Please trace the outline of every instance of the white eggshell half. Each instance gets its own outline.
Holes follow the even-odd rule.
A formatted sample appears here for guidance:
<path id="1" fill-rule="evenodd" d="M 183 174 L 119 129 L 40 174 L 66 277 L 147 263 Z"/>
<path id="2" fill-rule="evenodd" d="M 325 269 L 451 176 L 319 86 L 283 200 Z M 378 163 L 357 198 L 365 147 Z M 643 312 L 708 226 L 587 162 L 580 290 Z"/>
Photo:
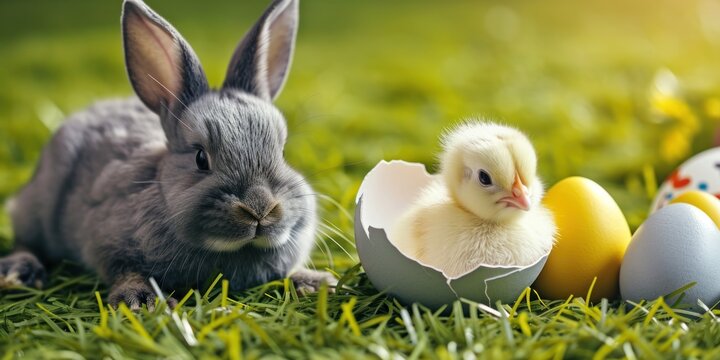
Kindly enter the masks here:
<path id="1" fill-rule="evenodd" d="M 681 164 L 660 187 L 651 207 L 651 212 L 658 210 L 683 193 L 692 190 L 696 190 L 705 191 L 715 196 L 720 195 L 720 148 L 712 148 L 696 155 Z"/>
<path id="2" fill-rule="evenodd" d="M 635 301 L 643 300 L 653 300 L 660 296 L 664 296 L 692 282 L 698 283 L 686 292 L 683 301 L 699 311 L 698 299 L 710 307 L 720 299 L 720 267 L 717 260 L 720 253 L 720 230 L 706 214 L 692 205 L 680 203 L 665 206 L 649 217 L 635 233 L 625 253 L 620 272 L 620 289 L 623 299 Z M 668 299 L 671 303 L 676 299 Z"/>
<path id="3" fill-rule="evenodd" d="M 399 161 L 380 161 L 366 176 L 361 186 L 356 200 L 355 221 L 355 233 L 357 250 L 362 264 L 372 284 L 380 291 L 385 291 L 406 304 L 417 302 L 434 309 L 451 303 L 460 297 L 487 304 L 493 304 L 498 300 L 505 303 L 514 302 L 524 289 L 533 283 L 547 260 L 547 254 L 531 265 L 522 267 L 482 266 L 462 276 L 455 278 L 448 278 L 441 271 L 421 264 L 401 253 L 388 238 L 389 231 L 395 222 L 411 204 L 433 177 L 426 172 L 424 165 Z"/>

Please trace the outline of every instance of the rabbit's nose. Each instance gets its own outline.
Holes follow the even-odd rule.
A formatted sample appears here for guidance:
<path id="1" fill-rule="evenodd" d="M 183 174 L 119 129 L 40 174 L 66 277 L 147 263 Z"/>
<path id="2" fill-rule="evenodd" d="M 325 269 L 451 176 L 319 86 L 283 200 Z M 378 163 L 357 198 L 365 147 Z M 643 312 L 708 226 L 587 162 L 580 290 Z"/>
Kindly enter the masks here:
<path id="1" fill-rule="evenodd" d="M 259 220 L 260 225 L 265 226 L 269 226 L 274 224 L 278 222 L 282 219 L 282 209 L 279 203 L 273 203 L 268 211 L 266 211 L 264 216 Z"/>
<path id="2" fill-rule="evenodd" d="M 235 204 L 236 213 L 241 221 L 253 224 L 258 224 L 264 226 L 269 226 L 280 221 L 282 217 L 282 210 L 280 204 L 276 202 L 272 203 L 261 210 L 251 207 L 244 203 L 239 202 Z"/>

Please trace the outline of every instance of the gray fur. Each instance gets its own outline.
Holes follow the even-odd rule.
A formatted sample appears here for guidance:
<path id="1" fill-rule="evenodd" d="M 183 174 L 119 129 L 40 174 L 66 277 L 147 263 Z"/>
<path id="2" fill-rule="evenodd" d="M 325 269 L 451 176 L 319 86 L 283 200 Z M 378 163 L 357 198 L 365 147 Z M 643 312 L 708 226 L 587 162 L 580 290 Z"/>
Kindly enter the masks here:
<path id="1" fill-rule="evenodd" d="M 47 263 L 68 259 L 86 264 L 112 285 L 111 302 L 145 303 L 152 297 L 144 280 L 152 275 L 165 290 L 180 290 L 199 286 L 219 272 L 229 278 L 233 289 L 242 289 L 286 276 L 306 259 L 313 244 L 316 222 L 314 193 L 304 178 L 285 162 L 282 155 L 288 131 L 282 114 L 264 97 L 230 85 L 216 91 L 202 88 L 206 81 L 195 56 L 187 44 L 172 27 L 138 0 L 126 0 L 124 14 L 133 6 L 133 16 L 141 15 L 163 25 L 180 45 L 183 66 L 176 75 L 185 77 L 177 103 L 174 96 L 163 98 L 165 107 L 147 106 L 148 100 L 135 98 L 100 102 L 70 117 L 45 148 L 33 179 L 18 195 L 11 213 L 18 248 L 27 248 Z M 334 282 L 329 275 L 302 270 L 295 281 L 310 289 L 322 281 Z M 198 149 L 204 149 L 210 160 L 210 171 L 198 170 L 195 160 Z M 297 9 L 296 0 L 275 0 L 269 11 L 277 7 Z M 137 91 L 133 66 L 141 60 L 128 63 L 128 73 Z M 236 71 L 243 74 L 257 71 L 253 68 Z M 248 56 L 262 58 L 256 54 L 236 55 L 232 58 Z M 255 28 L 262 28 L 266 13 Z M 134 52 L 131 56 L 143 56 L 142 52 Z M 246 46 L 238 51 L 251 51 Z"/>
<path id="2" fill-rule="evenodd" d="M 294 49 L 294 44 L 298 26 L 298 1 L 275 1 L 266 11 L 258 22 L 253 26 L 235 51 L 228 68 L 224 84 L 224 88 L 233 88 L 249 92 L 267 100 L 275 99 L 281 90 L 287 76 L 291 62 Z M 268 54 L 264 60 L 262 54 Z"/>

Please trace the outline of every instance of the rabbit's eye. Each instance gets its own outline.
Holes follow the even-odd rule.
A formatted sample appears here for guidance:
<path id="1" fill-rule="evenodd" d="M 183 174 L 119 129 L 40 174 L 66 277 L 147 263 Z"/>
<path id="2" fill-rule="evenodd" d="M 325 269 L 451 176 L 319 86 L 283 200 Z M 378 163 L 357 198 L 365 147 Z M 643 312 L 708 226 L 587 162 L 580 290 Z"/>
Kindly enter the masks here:
<path id="1" fill-rule="evenodd" d="M 197 154 L 196 155 L 196 164 L 199 170 L 203 170 L 205 171 L 209 170 L 209 164 L 207 155 L 204 150 L 198 150 Z"/>

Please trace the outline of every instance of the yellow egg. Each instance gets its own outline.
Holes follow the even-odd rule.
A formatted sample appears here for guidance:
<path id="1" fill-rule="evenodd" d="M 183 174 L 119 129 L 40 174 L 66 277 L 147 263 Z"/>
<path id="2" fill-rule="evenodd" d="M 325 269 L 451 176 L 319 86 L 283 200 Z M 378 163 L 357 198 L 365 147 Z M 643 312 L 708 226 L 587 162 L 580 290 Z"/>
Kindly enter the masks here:
<path id="1" fill-rule="evenodd" d="M 553 213 L 557 227 L 556 243 L 544 267 L 533 287 L 544 297 L 554 299 L 564 299 L 570 295 L 586 297 L 594 277 L 598 277 L 591 296 L 592 302 L 604 298 L 615 299 L 619 292 L 619 270 L 626 249 L 631 239 L 630 229 L 623 214 L 615 201 L 601 186 L 591 180 L 580 177 L 570 177 L 559 182 L 548 191 L 543 202 Z"/>
<path id="2" fill-rule="evenodd" d="M 684 203 L 692 205 L 698 208 L 707 214 L 713 221 L 716 225 L 720 227 L 720 200 L 714 196 L 706 192 L 693 190 L 681 194 L 676 198 L 669 202 L 672 203 Z"/>

